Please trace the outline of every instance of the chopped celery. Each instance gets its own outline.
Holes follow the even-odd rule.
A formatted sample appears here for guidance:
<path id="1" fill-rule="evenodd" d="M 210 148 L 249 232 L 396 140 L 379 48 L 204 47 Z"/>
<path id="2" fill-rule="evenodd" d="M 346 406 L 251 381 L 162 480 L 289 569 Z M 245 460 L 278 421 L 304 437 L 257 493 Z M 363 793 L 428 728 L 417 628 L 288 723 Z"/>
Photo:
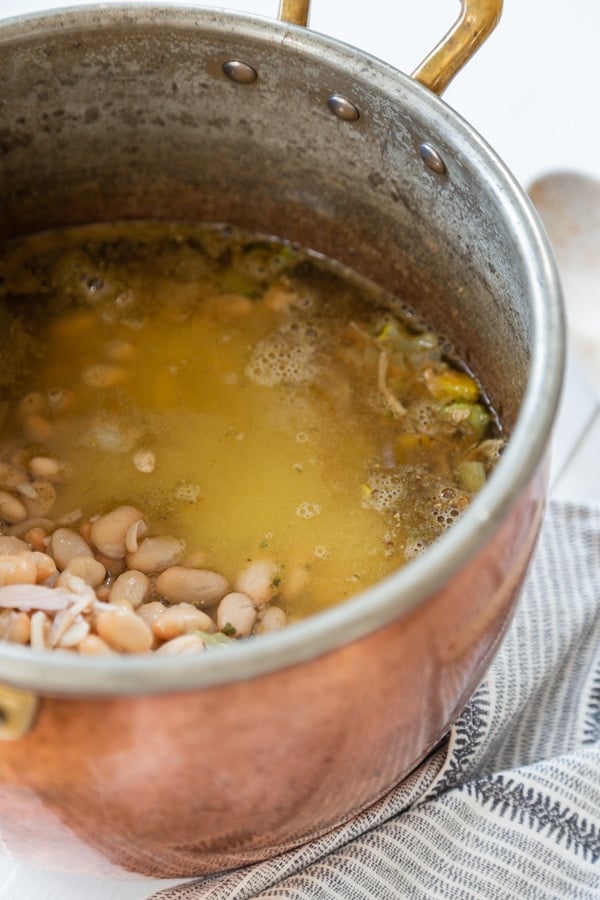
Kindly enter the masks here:
<path id="1" fill-rule="evenodd" d="M 469 403 L 460 401 L 456 401 L 448 404 L 442 408 L 441 415 L 447 420 L 456 424 L 469 432 L 474 440 L 478 441 L 483 438 L 491 420 L 489 412 L 480 403 Z"/>
<path id="2" fill-rule="evenodd" d="M 221 632 L 217 632 L 213 634 L 210 634 L 206 632 L 198 631 L 196 633 L 202 640 L 208 648 L 215 646 L 225 646 L 233 643 L 233 639 L 229 637 Z"/>
<path id="3" fill-rule="evenodd" d="M 462 462 L 458 465 L 456 473 L 458 483 L 460 488 L 471 493 L 476 493 L 483 487 L 486 481 L 486 473 L 484 464 L 479 461 L 472 460 Z"/>

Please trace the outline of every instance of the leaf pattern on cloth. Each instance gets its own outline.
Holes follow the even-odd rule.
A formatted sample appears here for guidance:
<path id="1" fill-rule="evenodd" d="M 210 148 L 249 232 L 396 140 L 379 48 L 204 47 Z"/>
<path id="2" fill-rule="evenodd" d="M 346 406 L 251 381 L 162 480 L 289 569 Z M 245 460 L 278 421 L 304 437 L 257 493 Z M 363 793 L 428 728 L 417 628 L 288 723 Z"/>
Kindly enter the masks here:
<path id="1" fill-rule="evenodd" d="M 487 675 L 449 733 L 447 741 L 383 799 L 349 823 L 300 848 L 247 868 L 190 880 L 152 895 L 152 900 L 369 900 L 432 900 L 496 900 L 500 897 L 522 900 L 592 900 L 600 897 L 600 507 L 550 502 L 536 554 L 514 621 Z"/>
<path id="2" fill-rule="evenodd" d="M 567 807 L 563 806 L 549 795 L 530 787 L 512 777 L 505 777 L 502 773 L 465 785 L 465 790 L 485 807 L 487 803 L 502 816 L 508 816 L 512 821 L 517 820 L 522 824 L 528 824 L 539 832 L 543 831 L 559 840 L 564 840 L 567 846 L 577 853 L 580 849 L 585 857 L 588 853 L 594 863 L 600 858 L 600 828 Z"/>

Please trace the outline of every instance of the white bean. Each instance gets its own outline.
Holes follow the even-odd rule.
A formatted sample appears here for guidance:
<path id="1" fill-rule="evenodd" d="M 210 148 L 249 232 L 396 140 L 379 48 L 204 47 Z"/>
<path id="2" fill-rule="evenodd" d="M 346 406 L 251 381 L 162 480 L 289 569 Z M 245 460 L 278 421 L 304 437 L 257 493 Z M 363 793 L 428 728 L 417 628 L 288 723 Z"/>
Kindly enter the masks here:
<path id="1" fill-rule="evenodd" d="M 130 568 L 137 569 L 147 574 L 155 574 L 163 571 L 172 566 L 176 565 L 182 558 L 185 552 L 185 541 L 168 535 L 162 536 L 153 536 L 143 539 L 136 551 L 127 554 L 126 558 L 127 564 Z"/>
<path id="2" fill-rule="evenodd" d="M 23 551 L 0 555 L 0 585 L 33 584 L 43 582 L 56 573 L 56 567 L 52 558 L 45 553 L 27 549 Z"/>
<path id="3" fill-rule="evenodd" d="M 109 647 L 123 653 L 142 653 L 151 649 L 153 642 L 153 634 L 148 625 L 137 615 L 131 610 L 116 605 L 110 609 L 103 611 L 98 615 L 96 622 L 96 631 Z"/>
<path id="4" fill-rule="evenodd" d="M 63 570 L 75 557 L 88 557 L 93 555 L 89 545 L 82 536 L 70 529 L 62 527 L 56 529 L 52 534 L 49 546 L 49 550 L 55 561 L 58 569 Z"/>
<path id="5" fill-rule="evenodd" d="M 236 590 L 248 595 L 256 607 L 270 602 L 275 592 L 276 567 L 272 561 L 266 560 L 256 560 L 240 572 L 235 582 Z"/>
<path id="6" fill-rule="evenodd" d="M 166 642 L 154 652 L 159 655 L 179 655 L 203 652 L 205 649 L 205 645 L 200 636 L 189 634 L 184 634 Z"/>
<path id="7" fill-rule="evenodd" d="M 171 603 L 177 603 L 186 602 L 199 607 L 211 607 L 217 604 L 230 590 L 228 582 L 222 575 L 210 570 L 192 568 L 180 566 L 171 566 L 161 573 L 156 580 L 156 591 Z"/>
<path id="8" fill-rule="evenodd" d="M 12 554 L 0 556 L 0 586 L 17 585 L 21 584 L 26 585 L 35 585 L 37 581 L 37 567 L 35 562 L 30 553 L 24 553 L 20 554 Z"/>
<path id="9" fill-rule="evenodd" d="M 31 626 L 29 616 L 24 612 L 19 612 L 11 611 L 4 623 L 4 627 L 2 633 L 2 639 L 9 642 L 24 645 L 29 643 Z"/>
<path id="10" fill-rule="evenodd" d="M 0 556 L 16 554 L 29 550 L 29 546 L 26 541 L 14 536 L 1 535 L 0 538 Z"/>
<path id="11" fill-rule="evenodd" d="M 96 388 L 102 389 L 114 387 L 122 383 L 127 376 L 127 370 L 122 367 L 104 363 L 99 363 L 88 366 L 82 373 L 82 381 L 89 386 Z"/>
<path id="12" fill-rule="evenodd" d="M 27 518 L 28 514 L 26 506 L 20 499 L 5 491 L 0 491 L 0 518 L 9 524 L 17 524 L 21 523 Z"/>
<path id="13" fill-rule="evenodd" d="M 124 602 L 131 605 L 132 609 L 136 609 L 142 605 L 149 595 L 151 584 L 147 575 L 137 570 L 126 570 L 117 577 L 110 589 L 110 602 L 119 605 Z"/>
<path id="14" fill-rule="evenodd" d="M 143 520 L 143 514 L 134 507 L 125 505 L 117 507 L 93 522 L 90 529 L 90 540 L 100 553 L 111 558 L 121 559 L 125 557 L 127 551 L 125 542 L 131 526 Z"/>
<path id="15" fill-rule="evenodd" d="M 52 425 L 46 417 L 38 414 L 32 414 L 24 417 L 22 424 L 23 431 L 28 441 L 35 443 L 45 444 L 51 439 L 53 430 Z"/>
<path id="16" fill-rule="evenodd" d="M 45 552 L 47 545 L 47 533 L 43 528 L 37 527 L 27 529 L 24 538 L 28 545 L 32 547 L 35 550 L 41 552 Z"/>
<path id="17" fill-rule="evenodd" d="M 116 606 L 127 609 L 134 612 L 136 611 L 133 605 L 128 599 L 122 598 L 117 601 L 113 600 L 110 600 L 110 592 L 107 598 L 108 604 L 112 606 Z"/>
<path id="18" fill-rule="evenodd" d="M 264 611 L 259 624 L 256 630 L 260 633 L 265 633 L 279 630 L 285 627 L 287 619 L 285 612 L 280 607 L 274 606 L 269 606 Z"/>
<path id="19" fill-rule="evenodd" d="M 35 456 L 30 459 L 29 464 L 29 469 L 34 478 L 41 479 L 57 483 L 64 481 L 67 476 L 67 468 L 66 464 L 52 457 L 42 456 Z"/>
<path id="20" fill-rule="evenodd" d="M 159 601 L 149 601 L 151 602 L 143 603 L 136 611 L 138 616 L 151 628 L 154 620 L 166 610 L 169 608 Z"/>
<path id="21" fill-rule="evenodd" d="M 85 583 L 93 588 L 99 587 L 104 581 L 106 577 L 106 568 L 96 559 L 90 555 L 88 556 L 79 556 L 71 559 L 59 577 L 57 583 L 62 584 L 67 583 L 68 576 L 74 575 L 82 579 Z"/>
<path id="22" fill-rule="evenodd" d="M 78 650 L 80 654 L 91 656 L 110 655 L 115 653 L 102 638 L 94 634 L 89 634 L 78 644 Z"/>
<path id="23" fill-rule="evenodd" d="M 152 630 L 155 636 L 163 641 L 168 641 L 180 635 L 198 631 L 212 633 L 216 632 L 216 626 L 210 616 L 188 603 L 180 603 L 168 608 L 152 622 Z"/>
<path id="24" fill-rule="evenodd" d="M 257 615 L 252 599 L 246 594 L 239 592 L 233 592 L 226 595 L 221 601 L 217 610 L 217 625 L 219 630 L 227 632 L 233 629 L 236 636 L 247 636 L 251 634 Z"/>
<path id="25" fill-rule="evenodd" d="M 53 558 L 43 551 L 29 551 L 28 556 L 36 567 L 36 582 L 39 583 L 45 582 L 57 573 L 57 568 Z"/>
<path id="26" fill-rule="evenodd" d="M 107 604 L 109 603 L 110 587 L 106 582 L 96 587 L 95 592 L 97 600 L 103 602 Z"/>

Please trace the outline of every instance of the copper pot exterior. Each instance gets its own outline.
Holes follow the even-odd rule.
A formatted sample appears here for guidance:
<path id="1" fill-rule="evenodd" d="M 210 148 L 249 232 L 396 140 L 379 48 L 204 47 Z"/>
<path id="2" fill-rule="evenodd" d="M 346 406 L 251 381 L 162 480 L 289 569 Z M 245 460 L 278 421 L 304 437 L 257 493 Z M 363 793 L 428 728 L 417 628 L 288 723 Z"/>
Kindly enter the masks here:
<path id="1" fill-rule="evenodd" d="M 481 139 L 435 96 L 389 67 L 319 36 L 215 12 L 138 7 L 61 14 L 0 26 L 0 81 L 5 87 L 0 152 L 0 238 L 57 225 L 135 217 L 224 221 L 297 240 L 352 266 L 400 294 L 446 335 L 482 378 L 512 437 L 499 469 L 460 523 L 421 559 L 377 589 L 326 614 L 231 654 L 231 670 L 225 673 L 221 653 L 211 661 L 86 665 L 0 647 L 0 682 L 41 696 L 39 714 L 30 732 L 16 742 L 0 741 L 0 815 L 3 841 L 10 851 L 40 863 L 101 872 L 112 866 L 158 876 L 187 876 L 251 862 L 294 847 L 352 817 L 391 790 L 437 744 L 476 687 L 496 650 L 512 615 L 538 533 L 546 488 L 546 451 L 563 369 L 560 300 L 551 255 L 527 200 Z M 327 105 L 332 89 L 352 99 L 361 112 L 356 122 L 337 120 Z M 248 62 L 259 72 L 255 84 L 235 84 L 223 72 L 222 63 L 233 58 Z M 432 141 L 447 165 L 444 174 L 425 167 L 420 146 Z"/>
<path id="2" fill-rule="evenodd" d="M 487 549 L 443 588 L 408 615 L 369 636 L 309 662 L 254 679 L 205 691 L 123 699 L 46 699 L 35 728 L 24 740 L 3 747 L 0 756 L 0 798 L 4 840 L 10 850 L 42 864 L 86 866 L 100 872 L 108 863 L 154 876 L 182 876 L 214 871 L 270 857 L 331 829 L 385 795 L 435 746 L 480 679 L 509 622 L 537 535 L 543 502 L 544 478 L 538 475 Z M 100 854 L 94 861 L 81 851 L 81 842 Z"/>

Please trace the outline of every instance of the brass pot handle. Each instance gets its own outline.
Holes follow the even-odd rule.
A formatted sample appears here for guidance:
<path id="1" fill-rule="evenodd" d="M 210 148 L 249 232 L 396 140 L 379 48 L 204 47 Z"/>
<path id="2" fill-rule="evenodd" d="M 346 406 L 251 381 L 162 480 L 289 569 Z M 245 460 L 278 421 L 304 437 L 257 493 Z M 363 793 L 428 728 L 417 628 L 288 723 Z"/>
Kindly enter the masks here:
<path id="1" fill-rule="evenodd" d="M 442 93 L 456 74 L 477 50 L 493 30 L 498 22 L 502 11 L 502 0 L 461 0 L 461 12 L 458 19 L 440 42 L 412 74 L 413 78 L 427 87 L 438 95 Z"/>
<path id="2" fill-rule="evenodd" d="M 441 94 L 456 74 L 471 57 L 492 32 L 500 18 L 503 0 L 461 0 L 461 12 L 455 23 L 439 43 L 412 74 L 413 78 L 421 83 L 437 94 Z M 306 26 L 308 21 L 310 5 L 310 0 L 280 0 L 279 19 L 288 23 Z"/>
<path id="3" fill-rule="evenodd" d="M 278 17 L 282 21 L 297 25 L 306 26 L 308 22 L 310 6 L 310 0 L 280 0 L 280 4 Z"/>

